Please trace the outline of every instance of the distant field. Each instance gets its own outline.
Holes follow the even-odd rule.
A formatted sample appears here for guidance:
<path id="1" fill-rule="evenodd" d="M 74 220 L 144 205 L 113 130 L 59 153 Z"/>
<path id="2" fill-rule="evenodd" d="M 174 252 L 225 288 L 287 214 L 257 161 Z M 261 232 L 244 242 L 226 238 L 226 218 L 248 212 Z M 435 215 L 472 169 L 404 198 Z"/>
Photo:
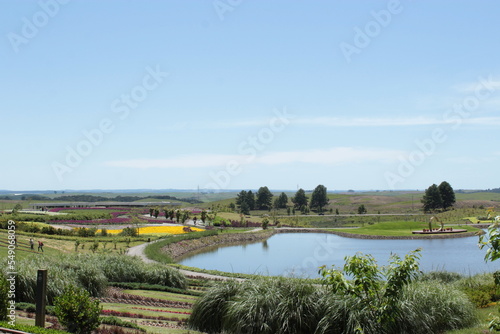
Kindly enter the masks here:
<path id="1" fill-rule="evenodd" d="M 484 192 L 477 192 L 473 193 L 456 193 L 456 199 L 459 200 L 476 200 L 491 201 L 495 201 L 500 202 L 500 193 Z"/>

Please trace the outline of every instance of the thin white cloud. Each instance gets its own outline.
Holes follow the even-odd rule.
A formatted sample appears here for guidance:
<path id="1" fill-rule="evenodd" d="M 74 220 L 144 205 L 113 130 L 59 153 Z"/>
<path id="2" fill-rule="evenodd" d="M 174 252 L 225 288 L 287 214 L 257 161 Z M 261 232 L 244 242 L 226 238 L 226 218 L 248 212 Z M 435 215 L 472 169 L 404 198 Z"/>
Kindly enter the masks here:
<path id="1" fill-rule="evenodd" d="M 500 117 L 483 117 L 479 118 L 474 118 L 464 119 L 463 122 L 464 124 L 477 125 L 500 125 Z"/>
<path id="2" fill-rule="evenodd" d="M 200 154 L 187 155 L 168 159 L 142 159 L 111 161 L 105 162 L 105 166 L 139 169 L 162 168 L 192 168 L 223 167 L 235 162 L 241 165 L 252 163 L 267 165 L 275 165 L 297 163 L 303 163 L 329 165 L 334 165 L 374 161 L 387 162 L 395 161 L 397 157 L 403 155 L 405 152 L 395 150 L 345 147 L 336 147 L 325 149 L 317 149 L 297 151 L 271 152 L 260 155 Z"/>
<path id="3" fill-rule="evenodd" d="M 479 77 L 477 81 L 465 83 L 454 85 L 453 89 L 460 93 L 465 94 L 475 94 L 479 90 L 486 90 L 492 93 L 500 91 L 500 80 L 496 79 L 490 75 L 485 77 Z"/>

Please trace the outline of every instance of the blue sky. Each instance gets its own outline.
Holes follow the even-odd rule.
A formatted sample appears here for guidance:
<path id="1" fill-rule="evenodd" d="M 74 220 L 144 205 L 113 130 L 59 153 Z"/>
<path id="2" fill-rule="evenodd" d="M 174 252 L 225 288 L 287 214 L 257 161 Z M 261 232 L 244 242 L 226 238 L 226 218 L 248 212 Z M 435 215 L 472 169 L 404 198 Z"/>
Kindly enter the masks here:
<path id="1" fill-rule="evenodd" d="M 265 185 L 272 189 L 311 189 L 322 183 L 329 189 L 422 189 L 446 179 L 455 189 L 498 188 L 500 81 L 499 1 L 253 1 L 245 0 L 175 1 L 121 1 L 61 0 L 13 1 L 0 2 L 1 70 L 0 92 L 3 142 L 0 189 L 163 189 L 168 188 L 253 189 Z"/>

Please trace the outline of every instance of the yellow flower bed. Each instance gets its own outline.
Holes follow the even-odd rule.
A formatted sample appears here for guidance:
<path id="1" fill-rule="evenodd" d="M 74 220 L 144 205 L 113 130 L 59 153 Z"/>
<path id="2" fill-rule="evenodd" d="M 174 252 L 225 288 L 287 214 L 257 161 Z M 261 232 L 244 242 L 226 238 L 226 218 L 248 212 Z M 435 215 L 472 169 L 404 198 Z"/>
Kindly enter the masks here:
<path id="1" fill-rule="evenodd" d="M 147 227 L 139 227 L 139 234 L 178 234 L 189 233 L 183 230 L 184 226 L 149 226 Z M 118 234 L 122 232 L 122 229 L 107 229 L 107 233 L 112 234 Z M 192 231 L 199 232 L 204 230 L 199 228 L 194 227 L 190 227 Z M 101 230 L 98 230 L 97 233 L 101 233 Z"/>

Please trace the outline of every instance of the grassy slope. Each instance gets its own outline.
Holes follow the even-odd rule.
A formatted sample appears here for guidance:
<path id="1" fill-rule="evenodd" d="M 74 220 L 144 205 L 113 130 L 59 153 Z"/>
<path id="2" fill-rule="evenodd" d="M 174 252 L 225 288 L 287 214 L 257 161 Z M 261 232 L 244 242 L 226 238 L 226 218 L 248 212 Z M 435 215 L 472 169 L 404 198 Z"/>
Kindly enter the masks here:
<path id="1" fill-rule="evenodd" d="M 29 237 L 17 235 L 17 246 L 15 250 L 15 259 L 19 260 L 29 256 L 56 256 L 61 253 L 61 250 L 53 246 L 49 246 L 51 241 L 46 238 L 38 238 L 34 239 L 34 251 L 31 250 L 29 244 Z M 4 259 L 7 258 L 8 250 L 8 233 L 4 230 L 0 230 L 0 258 Z M 38 240 L 44 242 L 43 248 L 44 252 L 38 252 Z"/>

